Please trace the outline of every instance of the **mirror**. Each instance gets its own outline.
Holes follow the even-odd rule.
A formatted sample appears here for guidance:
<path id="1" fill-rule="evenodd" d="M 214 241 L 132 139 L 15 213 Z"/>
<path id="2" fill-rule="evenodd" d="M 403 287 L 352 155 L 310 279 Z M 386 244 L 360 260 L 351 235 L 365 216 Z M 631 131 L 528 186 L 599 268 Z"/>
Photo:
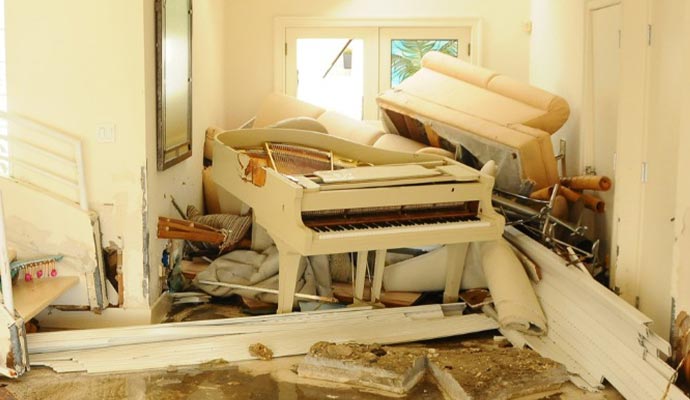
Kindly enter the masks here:
<path id="1" fill-rule="evenodd" d="M 157 114 L 157 160 L 158 170 L 164 170 L 178 163 L 191 156 L 192 152 L 192 135 L 191 131 L 192 113 L 191 103 L 192 99 L 191 54 L 192 14 L 192 7 L 191 0 L 155 0 L 156 16 Z"/>

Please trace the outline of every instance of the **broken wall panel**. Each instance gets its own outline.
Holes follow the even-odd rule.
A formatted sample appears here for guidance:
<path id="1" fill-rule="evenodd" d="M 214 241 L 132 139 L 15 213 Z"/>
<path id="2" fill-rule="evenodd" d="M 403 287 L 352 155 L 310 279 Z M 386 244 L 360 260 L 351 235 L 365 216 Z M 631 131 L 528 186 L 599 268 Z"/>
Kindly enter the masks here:
<path id="1" fill-rule="evenodd" d="M 40 256 L 61 254 L 65 257 L 57 265 L 58 276 L 77 276 L 81 282 L 61 296 L 56 303 L 70 305 L 95 305 L 94 283 L 91 277 L 97 269 L 98 263 L 92 216 L 89 212 L 83 211 L 75 204 L 61 200 L 39 189 L 8 179 L 0 179 L 0 191 L 13 194 L 5 197 L 5 213 L 8 244 L 17 250 L 18 259 L 26 259 Z M 91 290 L 87 290 L 87 286 L 91 286 Z"/>
<path id="2" fill-rule="evenodd" d="M 506 238 L 530 257 L 542 268 L 542 281 L 534 286 L 547 318 L 548 332 L 544 337 L 526 337 L 514 331 L 505 331 L 506 336 L 516 345 L 527 345 L 546 357 L 550 357 L 566 365 L 570 373 L 580 375 L 573 378 L 573 383 L 595 389 L 607 379 L 626 399 L 661 399 L 668 387 L 668 399 L 688 399 L 678 387 L 668 383 L 673 377 L 673 369 L 660 359 L 669 355 L 670 345 L 650 330 L 651 320 L 580 270 L 567 265 L 566 261 L 515 229 L 510 227 L 506 231 Z"/>

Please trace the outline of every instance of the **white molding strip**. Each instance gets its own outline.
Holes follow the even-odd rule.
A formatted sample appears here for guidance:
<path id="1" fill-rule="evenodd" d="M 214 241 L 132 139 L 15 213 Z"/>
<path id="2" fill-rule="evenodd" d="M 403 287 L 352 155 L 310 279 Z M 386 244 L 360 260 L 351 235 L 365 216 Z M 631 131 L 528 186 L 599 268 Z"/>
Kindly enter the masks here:
<path id="1" fill-rule="evenodd" d="M 659 357 L 670 355 L 670 345 L 650 330 L 651 320 L 643 314 L 577 268 L 567 265 L 566 261 L 527 236 L 511 227 L 505 230 L 506 239 L 526 254 L 542 269 L 542 280 L 533 286 L 547 318 L 548 332 L 544 337 L 528 336 L 512 331 L 503 331 L 504 335 L 516 346 L 529 346 L 542 355 L 563 363 L 574 376 L 573 383 L 591 390 L 598 389 L 606 378 L 625 398 L 630 400 L 661 399 L 675 371 Z M 681 390 L 672 384 L 666 398 L 672 400 L 688 400 Z"/>
<path id="2" fill-rule="evenodd" d="M 61 332 L 54 334 L 28 335 L 31 365 L 46 365 L 59 372 L 85 371 L 91 373 L 140 370 L 173 366 L 191 365 L 221 359 L 229 362 L 256 359 L 247 351 L 251 344 L 262 343 L 272 350 L 275 357 L 305 354 L 316 341 L 326 340 L 336 342 L 355 341 L 369 343 L 391 344 L 451 336 L 496 329 L 497 325 L 493 319 L 481 314 L 461 315 L 451 304 L 378 310 L 359 310 L 313 313 L 293 314 L 232 319 L 217 321 L 213 324 L 192 322 L 127 328 L 69 332 Z M 38 350 L 58 350 L 62 351 L 37 353 Z M 76 348 L 93 347 L 82 351 Z M 113 345 L 128 342 L 133 344 Z M 50 340 L 58 340 L 51 345 Z"/>

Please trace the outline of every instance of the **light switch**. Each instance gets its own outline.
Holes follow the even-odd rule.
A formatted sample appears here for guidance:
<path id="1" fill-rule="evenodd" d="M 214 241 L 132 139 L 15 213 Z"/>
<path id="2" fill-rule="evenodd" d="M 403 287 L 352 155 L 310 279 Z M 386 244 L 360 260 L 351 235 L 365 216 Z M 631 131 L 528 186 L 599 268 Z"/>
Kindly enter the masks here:
<path id="1" fill-rule="evenodd" d="M 100 143 L 115 143 L 115 124 L 101 124 L 97 126 L 96 141 Z"/>

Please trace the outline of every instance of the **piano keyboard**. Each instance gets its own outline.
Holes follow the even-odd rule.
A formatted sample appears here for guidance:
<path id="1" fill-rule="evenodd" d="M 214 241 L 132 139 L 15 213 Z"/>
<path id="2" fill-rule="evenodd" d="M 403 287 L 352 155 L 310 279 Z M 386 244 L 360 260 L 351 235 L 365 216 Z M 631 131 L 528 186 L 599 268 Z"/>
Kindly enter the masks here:
<path id="1" fill-rule="evenodd" d="M 386 229 L 390 228 L 426 226 L 437 224 L 445 224 L 461 222 L 465 223 L 473 221 L 479 221 L 480 219 L 473 215 L 461 215 L 463 216 L 442 217 L 436 218 L 432 217 L 409 219 L 404 219 L 396 221 L 389 220 L 377 222 L 360 222 L 333 224 L 313 225 L 305 224 L 311 229 L 319 233 L 328 232 L 337 232 L 379 229 Z"/>
<path id="2" fill-rule="evenodd" d="M 491 223 L 474 217 L 466 221 L 460 221 L 437 223 L 420 223 L 396 225 L 393 223 L 389 226 L 378 226 L 360 227 L 351 226 L 329 227 L 330 230 L 319 230 L 313 229 L 319 240 L 336 239 L 341 239 L 355 237 L 361 237 L 382 235 L 391 236 L 422 231 L 430 233 L 444 231 L 448 231 L 460 229 L 469 229 L 486 228 L 490 227 Z"/>

